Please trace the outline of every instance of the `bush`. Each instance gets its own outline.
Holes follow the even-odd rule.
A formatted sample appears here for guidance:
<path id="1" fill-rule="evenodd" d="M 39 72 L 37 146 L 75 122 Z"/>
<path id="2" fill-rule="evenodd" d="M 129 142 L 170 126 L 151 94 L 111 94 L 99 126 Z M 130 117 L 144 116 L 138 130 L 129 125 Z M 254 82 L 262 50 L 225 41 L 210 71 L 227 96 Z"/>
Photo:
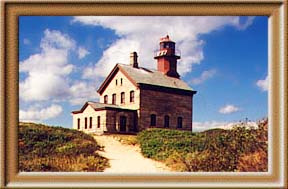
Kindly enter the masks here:
<path id="1" fill-rule="evenodd" d="M 108 160 L 97 153 L 101 148 L 96 142 L 93 137 L 82 132 L 74 130 L 58 127 L 51 127 L 40 124 L 28 123 L 20 123 L 19 128 L 18 148 L 19 158 L 19 170 L 22 171 L 103 171 L 108 165 Z"/>
<path id="2" fill-rule="evenodd" d="M 211 171 L 215 172 L 228 171 L 267 171 L 267 136 L 267 126 L 268 122 L 267 119 L 260 122 L 258 129 L 247 129 L 244 124 L 236 125 L 232 130 L 214 129 L 198 133 L 193 133 L 186 131 L 182 131 L 163 129 L 152 129 L 143 131 L 139 133 L 138 138 L 143 156 L 158 160 L 165 161 L 168 166 L 177 171 L 203 171 L 207 172 Z"/>
<path id="3" fill-rule="evenodd" d="M 188 131 L 182 131 L 163 129 L 149 129 L 142 132 L 138 134 L 138 140 L 141 147 L 141 150 L 144 156 L 158 160 L 164 160 L 168 158 L 174 151 L 181 153 L 185 152 L 186 153 L 204 148 L 203 143 L 199 142 L 204 139 Z"/>

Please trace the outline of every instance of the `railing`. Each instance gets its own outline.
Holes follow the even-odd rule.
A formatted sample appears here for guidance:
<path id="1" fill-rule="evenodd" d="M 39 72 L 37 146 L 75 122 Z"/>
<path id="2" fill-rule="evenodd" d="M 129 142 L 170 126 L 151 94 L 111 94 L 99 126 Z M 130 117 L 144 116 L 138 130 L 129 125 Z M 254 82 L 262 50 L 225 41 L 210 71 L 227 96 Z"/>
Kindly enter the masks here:
<path id="1" fill-rule="evenodd" d="M 167 54 L 168 50 L 169 49 L 165 49 L 161 50 L 157 49 L 158 50 L 154 50 L 153 53 L 154 53 L 154 57 L 160 56 L 164 55 L 170 55 L 168 54 Z M 179 49 L 175 49 L 175 52 L 173 53 L 170 54 L 172 55 L 173 55 L 181 57 L 181 51 Z M 166 51 L 166 54 L 161 52 L 165 52 Z"/>

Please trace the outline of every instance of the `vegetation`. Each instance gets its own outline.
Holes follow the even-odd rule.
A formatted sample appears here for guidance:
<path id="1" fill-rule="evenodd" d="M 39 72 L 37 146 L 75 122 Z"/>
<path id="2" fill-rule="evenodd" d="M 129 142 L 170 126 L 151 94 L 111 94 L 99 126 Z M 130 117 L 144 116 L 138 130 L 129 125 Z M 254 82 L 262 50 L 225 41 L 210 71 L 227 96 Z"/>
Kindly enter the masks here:
<path id="1" fill-rule="evenodd" d="M 51 127 L 40 124 L 28 123 L 19 123 L 19 142 L 18 148 L 19 158 L 19 170 L 22 171 L 103 171 L 108 165 L 108 160 L 97 153 L 101 148 L 96 142 L 93 137 L 82 132 L 74 130 L 58 127 Z"/>
<path id="2" fill-rule="evenodd" d="M 150 129 L 139 133 L 138 138 L 143 156 L 153 159 L 163 161 L 171 168 L 178 171 L 211 171 L 215 172 L 226 171 L 248 171 L 252 172 L 257 171 L 267 171 L 268 158 L 267 157 L 267 131 L 268 119 L 260 121 L 257 129 L 249 128 L 245 127 L 244 123 L 236 126 L 231 130 L 213 129 L 198 133 L 193 133 L 185 131 L 181 131 L 164 129 Z"/>
<path id="3" fill-rule="evenodd" d="M 134 145 L 132 146 L 138 145 L 138 143 L 137 136 L 135 135 L 127 134 L 129 135 L 124 134 L 126 135 L 122 134 L 111 134 L 112 137 L 116 140 L 123 144 L 128 145 Z"/>
<path id="4" fill-rule="evenodd" d="M 149 129 L 141 132 L 137 135 L 124 135 L 110 134 L 117 140 L 123 144 L 132 145 L 140 145 L 142 154 L 146 157 L 165 162 L 168 166 L 177 171 L 202 171 L 206 172 L 231 171 L 247 171 L 252 172 L 267 171 L 268 157 L 267 153 L 268 139 L 268 120 L 266 119 L 259 122 L 257 129 L 247 128 L 244 123 L 237 125 L 230 130 L 218 129 L 211 129 L 203 132 L 193 133 L 186 131 L 163 129 Z M 103 171 L 108 165 L 108 160 L 98 154 L 102 147 L 97 144 L 93 137 L 80 131 L 31 123 L 20 123 L 19 128 L 19 167 L 20 171 Z"/>

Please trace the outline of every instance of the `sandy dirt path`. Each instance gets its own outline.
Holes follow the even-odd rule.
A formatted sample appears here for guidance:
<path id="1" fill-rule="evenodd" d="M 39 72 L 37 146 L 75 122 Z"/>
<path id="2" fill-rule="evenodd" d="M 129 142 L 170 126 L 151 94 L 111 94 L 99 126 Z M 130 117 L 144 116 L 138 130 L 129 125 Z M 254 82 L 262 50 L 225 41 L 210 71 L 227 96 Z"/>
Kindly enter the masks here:
<path id="1" fill-rule="evenodd" d="M 125 145 L 116 140 L 111 136 L 102 135 L 100 136 L 93 136 L 100 145 L 104 146 L 104 151 L 98 153 L 109 159 L 110 167 L 105 169 L 104 172 L 111 173 L 161 173 L 170 172 L 169 168 L 164 165 L 163 163 L 159 162 L 143 157 L 138 146 Z"/>

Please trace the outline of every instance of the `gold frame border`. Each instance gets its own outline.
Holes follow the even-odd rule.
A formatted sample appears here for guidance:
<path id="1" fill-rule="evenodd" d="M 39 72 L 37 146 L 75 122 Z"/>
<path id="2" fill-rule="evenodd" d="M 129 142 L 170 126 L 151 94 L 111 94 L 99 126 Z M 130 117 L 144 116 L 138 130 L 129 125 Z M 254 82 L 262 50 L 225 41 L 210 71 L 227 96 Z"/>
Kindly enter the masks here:
<path id="1" fill-rule="evenodd" d="M 1 4 L 1 82 L 1 109 L 0 113 L 1 123 L 1 181 L 1 187 L 71 187 L 72 182 L 74 187 L 129 187 L 133 186 L 144 187 L 190 187 L 194 186 L 203 187 L 214 187 L 220 184 L 223 187 L 256 186 L 257 183 L 260 187 L 278 188 L 287 187 L 287 71 L 287 0 L 255 0 L 239 1 L 235 0 L 219 1 L 215 0 L 183 1 L 115 1 L 79 1 L 75 2 L 63 1 L 15 1 L 3 0 Z M 273 128 L 273 132 L 270 128 L 270 148 L 273 157 L 271 174 L 244 174 L 238 173 L 238 175 L 226 173 L 206 174 L 199 173 L 195 174 L 139 175 L 110 175 L 98 173 L 35 173 L 18 173 L 17 166 L 17 144 L 18 104 L 19 97 L 18 90 L 18 17 L 21 15 L 120 15 L 187 15 L 215 15 L 219 16 L 230 15 L 265 15 L 269 17 L 269 73 L 271 77 L 269 92 L 269 126 Z M 284 172 L 280 169 L 284 166 Z"/>

